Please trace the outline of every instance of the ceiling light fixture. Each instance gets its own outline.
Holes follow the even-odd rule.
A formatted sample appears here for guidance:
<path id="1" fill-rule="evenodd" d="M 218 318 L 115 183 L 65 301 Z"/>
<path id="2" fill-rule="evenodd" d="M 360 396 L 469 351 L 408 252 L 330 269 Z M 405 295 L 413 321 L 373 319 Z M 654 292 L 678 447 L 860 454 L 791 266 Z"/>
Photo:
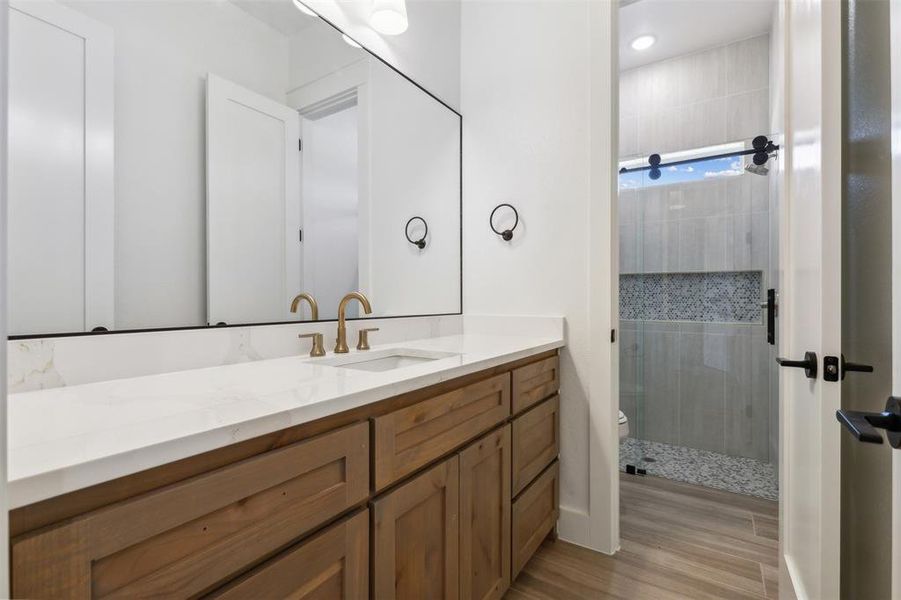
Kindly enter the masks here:
<path id="1" fill-rule="evenodd" d="M 299 0 L 292 0 L 296 8 L 306 15 L 314 17 L 317 16 L 316 13 L 309 8 L 302 2 Z"/>
<path id="2" fill-rule="evenodd" d="M 373 29 L 380 33 L 387 35 L 398 35 L 406 31 L 408 27 L 407 8 L 406 10 L 405 0 L 373 0 L 373 6 L 369 21 Z"/>
<path id="3" fill-rule="evenodd" d="M 342 38 L 344 42 L 348 44 L 349 46 L 360 49 L 362 46 L 354 40 L 347 35 L 346 34 L 342 34 Z"/>
<path id="4" fill-rule="evenodd" d="M 654 45 L 656 41 L 655 36 L 651 35 L 643 35 L 636 37 L 631 43 L 631 48 L 637 51 L 642 51 L 647 49 Z"/>

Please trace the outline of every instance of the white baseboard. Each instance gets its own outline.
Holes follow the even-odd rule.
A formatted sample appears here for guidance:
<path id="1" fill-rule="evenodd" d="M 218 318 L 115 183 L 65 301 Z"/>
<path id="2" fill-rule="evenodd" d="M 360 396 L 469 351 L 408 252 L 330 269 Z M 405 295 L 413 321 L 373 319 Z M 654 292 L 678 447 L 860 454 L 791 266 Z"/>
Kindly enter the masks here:
<path id="1" fill-rule="evenodd" d="M 609 554 L 602 549 L 593 547 L 590 542 L 590 518 L 587 512 L 569 507 L 560 506 L 560 516 L 557 524 L 558 538 L 564 541 L 599 552 Z"/>
<path id="2" fill-rule="evenodd" d="M 589 541 L 590 543 L 589 535 L 590 521 L 588 513 L 581 510 L 575 509 L 568 507 L 560 506 L 560 515 L 557 526 L 558 532 L 558 537 L 563 540 L 577 545 L 590 548 Z"/>

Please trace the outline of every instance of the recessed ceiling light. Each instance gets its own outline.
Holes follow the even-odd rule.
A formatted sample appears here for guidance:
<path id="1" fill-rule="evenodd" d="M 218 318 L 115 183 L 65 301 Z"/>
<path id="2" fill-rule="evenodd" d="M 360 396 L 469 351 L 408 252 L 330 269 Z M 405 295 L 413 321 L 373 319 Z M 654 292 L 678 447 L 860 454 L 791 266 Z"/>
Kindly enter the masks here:
<path id="1" fill-rule="evenodd" d="M 631 47 L 635 50 L 640 51 L 645 50 L 653 46 L 656 41 L 655 36 L 651 35 L 642 35 L 635 38 L 631 43 Z"/>
<path id="2" fill-rule="evenodd" d="M 406 31 L 408 27 L 407 8 L 406 10 L 405 0 L 373 0 L 373 9 L 370 16 L 369 22 L 373 29 L 380 33 L 387 35 L 398 35 Z"/>
<path id="3" fill-rule="evenodd" d="M 313 16 L 313 17 L 317 16 L 316 13 L 309 8 L 303 3 L 299 0 L 292 0 L 297 9 L 303 13 L 309 16 Z"/>
<path id="4" fill-rule="evenodd" d="M 344 42 L 351 46 L 355 48 L 362 48 L 362 46 L 354 40 L 347 35 L 346 34 L 342 34 L 342 38 Z"/>

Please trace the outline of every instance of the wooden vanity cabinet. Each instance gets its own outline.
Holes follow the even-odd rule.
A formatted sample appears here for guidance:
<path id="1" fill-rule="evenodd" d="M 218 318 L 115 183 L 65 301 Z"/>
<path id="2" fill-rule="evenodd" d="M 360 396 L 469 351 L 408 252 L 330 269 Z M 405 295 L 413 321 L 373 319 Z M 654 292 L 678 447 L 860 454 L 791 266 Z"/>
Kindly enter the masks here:
<path id="1" fill-rule="evenodd" d="M 432 599 L 457 600 L 459 595 L 459 458 L 454 456 L 445 460 L 392 491 L 372 502 L 373 528 L 373 595 L 379 600 Z"/>
<path id="2" fill-rule="evenodd" d="M 360 600 L 368 596 L 376 600 L 438 598 L 450 600 L 499 600 L 546 536 L 553 531 L 558 517 L 559 369 L 557 353 L 552 351 L 343 412 L 11 511 L 11 589 L 16 598 L 280 598 Z"/>
<path id="3" fill-rule="evenodd" d="M 512 553 L 513 557 L 512 572 L 514 579 L 519 573 L 546 537 L 552 533 L 559 517 L 559 463 L 555 461 L 514 500 L 512 514 Z"/>
<path id="4" fill-rule="evenodd" d="M 532 408 L 515 419 L 512 426 L 513 461 L 512 465 L 513 481 L 512 485 L 514 494 L 518 494 L 559 455 L 559 396 L 555 395 Z"/>
<path id="5" fill-rule="evenodd" d="M 250 573 L 210 594 L 206 598 L 220 600 L 275 599 L 290 598 L 296 600 L 357 600 L 367 597 L 369 592 L 369 511 L 365 509 L 322 532 L 278 555 Z"/>
<path id="6" fill-rule="evenodd" d="M 374 441 L 374 485 L 376 490 L 380 490 L 449 452 L 507 419 L 510 414 L 510 373 L 502 373 L 373 419 Z"/>
<path id="7" fill-rule="evenodd" d="M 510 543 L 511 525 L 511 490 L 510 485 L 511 459 L 511 425 L 506 425 L 470 445 L 460 453 L 460 600 L 499 600 L 509 587 L 511 579 Z"/>
<path id="8" fill-rule="evenodd" d="M 367 424 L 361 423 L 295 443 L 80 516 L 59 525 L 12 540 L 12 591 L 15 598 L 107 598 L 188 597 L 207 592 L 361 502 L 368 497 L 369 465 L 369 437 Z"/>

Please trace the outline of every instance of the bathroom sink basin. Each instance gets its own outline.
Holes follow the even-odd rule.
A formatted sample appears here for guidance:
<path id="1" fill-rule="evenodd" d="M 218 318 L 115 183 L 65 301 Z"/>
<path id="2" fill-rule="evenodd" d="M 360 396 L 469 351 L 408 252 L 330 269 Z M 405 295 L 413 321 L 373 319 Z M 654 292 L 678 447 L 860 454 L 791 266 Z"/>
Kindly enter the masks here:
<path id="1" fill-rule="evenodd" d="M 382 372 L 412 366 L 459 355 L 452 352 L 417 350 L 397 348 L 375 351 L 359 352 L 316 362 L 319 364 L 357 370 L 376 372 Z"/>

